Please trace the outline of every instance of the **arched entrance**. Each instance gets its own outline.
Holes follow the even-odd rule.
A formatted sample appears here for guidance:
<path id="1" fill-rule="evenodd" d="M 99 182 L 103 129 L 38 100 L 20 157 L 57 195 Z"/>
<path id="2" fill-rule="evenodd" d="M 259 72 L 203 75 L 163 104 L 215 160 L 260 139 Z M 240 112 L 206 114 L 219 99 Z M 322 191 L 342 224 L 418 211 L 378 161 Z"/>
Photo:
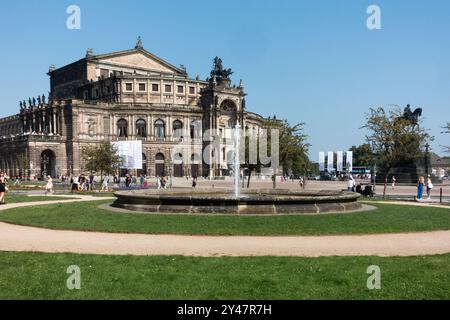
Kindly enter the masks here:
<path id="1" fill-rule="evenodd" d="M 141 174 L 147 175 L 147 158 L 144 152 L 142 155 L 142 169 L 138 169 L 137 171 L 137 175 L 139 176 L 143 175 Z"/>
<path id="2" fill-rule="evenodd" d="M 191 176 L 194 177 L 198 177 L 199 175 L 199 169 L 201 161 L 201 159 L 199 155 L 197 154 L 192 154 L 191 157 Z"/>
<path id="3" fill-rule="evenodd" d="M 56 157 L 55 153 L 51 150 L 47 149 L 41 153 L 41 177 L 44 178 L 49 175 L 54 178 L 56 178 Z"/>
<path id="4" fill-rule="evenodd" d="M 165 163 L 164 165 L 165 158 L 163 154 L 161 153 L 157 153 L 155 156 L 155 176 L 160 176 L 158 177 L 165 176 Z"/>
<path id="5" fill-rule="evenodd" d="M 174 155 L 173 168 L 173 176 L 176 177 L 183 177 L 183 157 L 181 153 L 178 153 Z"/>

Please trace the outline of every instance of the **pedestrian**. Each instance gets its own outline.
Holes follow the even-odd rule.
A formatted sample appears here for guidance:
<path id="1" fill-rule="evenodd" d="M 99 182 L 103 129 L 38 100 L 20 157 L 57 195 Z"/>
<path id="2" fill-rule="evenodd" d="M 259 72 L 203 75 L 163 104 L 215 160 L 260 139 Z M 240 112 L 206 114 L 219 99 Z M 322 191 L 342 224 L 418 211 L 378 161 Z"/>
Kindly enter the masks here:
<path id="1" fill-rule="evenodd" d="M 47 183 L 45 189 L 45 195 L 47 195 L 49 193 L 53 193 L 53 182 L 51 176 L 49 176 L 51 175 L 47 176 Z"/>
<path id="2" fill-rule="evenodd" d="M 416 201 L 422 201 L 424 189 L 425 180 L 423 176 L 422 176 L 419 178 L 418 187 Z"/>
<path id="3" fill-rule="evenodd" d="M 103 179 L 102 185 L 102 189 L 101 190 L 106 192 L 107 190 L 108 192 L 109 177 L 110 176 L 106 175 L 105 176 Z"/>
<path id="4" fill-rule="evenodd" d="M 394 190 L 396 185 L 396 179 L 394 175 L 392 178 L 392 190 Z"/>
<path id="5" fill-rule="evenodd" d="M 356 184 L 354 179 L 353 176 L 350 175 L 348 180 L 347 189 L 348 192 L 354 192 L 355 190 L 355 184 Z"/>
<path id="6" fill-rule="evenodd" d="M 302 189 L 304 189 L 304 181 L 303 177 L 300 177 L 299 182 L 301 190 Z"/>
<path id="7" fill-rule="evenodd" d="M 196 188 L 197 182 L 197 177 L 193 177 L 192 180 L 192 187 L 195 188 Z"/>
<path id="8" fill-rule="evenodd" d="M 78 187 L 79 185 L 79 181 L 77 176 L 73 176 L 71 180 L 72 182 L 72 193 L 79 191 Z"/>
<path id="9" fill-rule="evenodd" d="M 157 182 L 157 189 L 160 190 L 162 186 L 161 179 L 159 176 L 156 176 Z"/>
<path id="10" fill-rule="evenodd" d="M 140 185 L 143 186 L 145 181 L 145 175 L 143 174 L 141 174 L 140 179 Z"/>
<path id="11" fill-rule="evenodd" d="M 7 186 L 6 185 L 6 178 L 4 173 L 2 172 L 0 172 L 0 205 L 6 204 L 5 199 L 6 193 L 8 190 Z"/>
<path id="12" fill-rule="evenodd" d="M 428 174 L 426 182 L 427 192 L 427 200 L 431 200 L 431 192 L 434 186 L 432 182 L 431 176 L 429 175 Z"/>

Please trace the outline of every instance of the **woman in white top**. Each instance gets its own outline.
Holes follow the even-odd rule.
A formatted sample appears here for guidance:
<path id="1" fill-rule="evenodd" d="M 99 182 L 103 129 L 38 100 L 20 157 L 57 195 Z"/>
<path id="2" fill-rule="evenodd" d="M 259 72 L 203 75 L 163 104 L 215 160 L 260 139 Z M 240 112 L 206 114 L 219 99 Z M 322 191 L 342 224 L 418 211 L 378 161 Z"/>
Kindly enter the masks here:
<path id="1" fill-rule="evenodd" d="M 430 200 L 431 200 L 431 192 L 433 188 L 434 187 L 432 182 L 431 177 L 429 174 L 426 181 L 427 195 L 427 199 Z"/>
<path id="2" fill-rule="evenodd" d="M 354 190 L 356 183 L 353 177 L 351 176 L 349 176 L 348 185 L 347 184 L 348 189 L 346 189 L 350 192 L 354 192 Z"/>
<path id="3" fill-rule="evenodd" d="M 47 195 L 48 192 L 53 193 L 53 182 L 51 176 L 47 176 L 47 181 L 45 194 Z"/>

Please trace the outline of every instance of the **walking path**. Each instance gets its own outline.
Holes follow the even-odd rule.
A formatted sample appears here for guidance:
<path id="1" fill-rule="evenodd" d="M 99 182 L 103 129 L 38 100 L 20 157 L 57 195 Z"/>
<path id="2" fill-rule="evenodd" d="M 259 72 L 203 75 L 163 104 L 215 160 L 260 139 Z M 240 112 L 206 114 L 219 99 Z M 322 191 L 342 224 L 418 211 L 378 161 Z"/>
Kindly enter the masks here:
<path id="1" fill-rule="evenodd" d="M 0 251 L 18 251 L 60 253 L 65 252 L 91 254 L 126 255 L 174 255 L 197 256 L 300 256 L 307 257 L 330 256 L 404 256 L 427 255 L 450 253 L 450 231 L 442 231 L 394 234 L 323 236 L 205 236 L 125 234 L 56 230 L 14 225 L 0 222 Z M 11 204 L 0 206 L 0 212 L 10 208 L 48 204 L 111 199 L 88 196 L 75 195 L 78 199 L 21 203 Z"/>

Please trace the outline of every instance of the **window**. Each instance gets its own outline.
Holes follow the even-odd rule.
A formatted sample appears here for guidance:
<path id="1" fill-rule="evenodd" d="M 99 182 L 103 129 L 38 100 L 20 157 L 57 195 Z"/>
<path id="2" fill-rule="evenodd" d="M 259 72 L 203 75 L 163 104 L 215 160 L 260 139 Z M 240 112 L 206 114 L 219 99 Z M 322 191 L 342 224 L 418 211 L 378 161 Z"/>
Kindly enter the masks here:
<path id="1" fill-rule="evenodd" d="M 152 91 L 154 92 L 158 92 L 159 90 L 159 85 L 157 84 L 152 84 Z"/>
<path id="2" fill-rule="evenodd" d="M 191 122 L 190 127 L 190 138 L 192 139 L 196 138 L 200 138 L 201 136 L 201 128 L 200 123 L 198 120 L 194 120 L 196 121 Z"/>
<path id="3" fill-rule="evenodd" d="M 89 99 L 89 93 L 86 89 L 86 91 L 84 91 L 84 99 L 87 100 Z"/>
<path id="4" fill-rule="evenodd" d="M 165 92 L 172 92 L 172 88 L 171 85 L 165 85 Z"/>
<path id="5" fill-rule="evenodd" d="M 146 121 L 142 119 L 140 119 L 136 121 L 136 133 L 138 137 L 146 137 Z"/>
<path id="6" fill-rule="evenodd" d="M 111 89 L 109 85 L 105 88 L 107 88 L 107 93 L 110 94 L 111 93 Z"/>
<path id="7" fill-rule="evenodd" d="M 128 125 L 126 120 L 125 119 L 121 119 L 117 122 L 117 126 L 118 132 L 119 137 L 126 137 L 128 136 L 127 131 L 128 131 L 127 129 Z"/>
<path id="8" fill-rule="evenodd" d="M 193 86 L 189 87 L 189 93 L 191 94 L 195 94 L 195 87 L 191 87 Z"/>
<path id="9" fill-rule="evenodd" d="M 164 161 L 165 159 L 164 155 L 161 153 L 157 153 L 155 156 L 155 160 L 158 161 Z"/>
<path id="10" fill-rule="evenodd" d="M 165 122 L 159 119 L 155 121 L 155 137 L 158 139 L 163 139 L 165 136 Z"/>
<path id="11" fill-rule="evenodd" d="M 182 128 L 183 126 L 181 121 L 177 120 L 176 119 L 173 123 L 173 136 L 176 138 L 181 138 L 182 136 Z"/>
<path id="12" fill-rule="evenodd" d="M 146 87 L 145 83 L 139 83 L 139 91 L 146 91 Z"/>
<path id="13" fill-rule="evenodd" d="M 100 77 L 103 78 L 108 78 L 109 76 L 109 70 L 107 69 L 100 69 Z"/>
<path id="14" fill-rule="evenodd" d="M 177 88 L 177 93 L 183 93 L 184 91 L 184 87 L 180 85 L 178 85 Z"/>
<path id="15" fill-rule="evenodd" d="M 98 98 L 99 96 L 99 90 L 97 89 L 95 89 L 95 97 Z"/>
<path id="16" fill-rule="evenodd" d="M 133 89 L 133 84 L 131 83 L 126 83 L 126 91 L 132 91 Z"/>

